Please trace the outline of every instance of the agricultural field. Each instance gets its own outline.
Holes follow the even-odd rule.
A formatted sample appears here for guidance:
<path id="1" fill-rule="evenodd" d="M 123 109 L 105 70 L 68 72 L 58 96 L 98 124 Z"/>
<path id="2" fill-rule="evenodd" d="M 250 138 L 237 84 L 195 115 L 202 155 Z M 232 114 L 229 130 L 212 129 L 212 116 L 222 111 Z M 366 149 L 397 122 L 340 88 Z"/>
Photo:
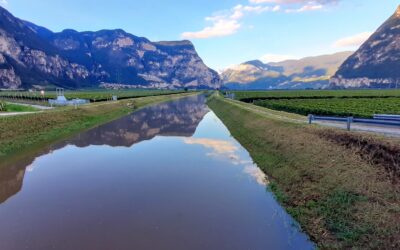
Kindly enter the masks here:
<path id="1" fill-rule="evenodd" d="M 319 115 L 338 116 L 343 117 L 350 116 L 366 118 L 370 118 L 375 114 L 400 114 L 400 89 L 393 90 L 311 90 L 289 91 L 241 91 L 233 92 L 235 95 L 235 99 L 247 102 L 252 102 L 256 105 L 272 109 L 305 115 L 312 114 Z"/>
<path id="2" fill-rule="evenodd" d="M 299 98 L 306 99 L 314 99 L 337 98 L 379 98 L 396 97 L 400 97 L 400 89 L 371 90 L 365 90 L 293 90 L 261 91 L 236 91 L 230 92 L 235 94 L 235 99 L 246 101 L 246 100 L 251 101 L 255 99 L 295 99 Z"/>
<path id="3" fill-rule="evenodd" d="M 93 102 L 98 102 L 110 100 L 115 94 L 119 99 L 124 99 L 141 97 L 152 96 L 166 95 L 180 93 L 185 92 L 181 90 L 99 90 L 77 91 L 70 91 L 66 90 L 65 95 L 67 99 L 73 99 L 77 98 L 82 99 L 87 99 Z M 0 98 L 11 99 L 18 99 L 38 101 L 47 101 L 47 99 L 52 99 L 56 98 L 56 91 L 45 91 L 44 96 L 38 91 L 33 92 L 23 91 L 0 91 Z"/>
<path id="4" fill-rule="evenodd" d="M 375 114 L 400 114 L 400 98 L 349 98 L 345 99 L 339 98 L 334 98 L 330 99 L 298 99 L 264 100 L 255 101 L 254 104 L 276 110 L 285 111 L 305 115 L 311 114 L 320 115 L 337 116 L 344 117 L 348 116 L 370 118 Z"/>

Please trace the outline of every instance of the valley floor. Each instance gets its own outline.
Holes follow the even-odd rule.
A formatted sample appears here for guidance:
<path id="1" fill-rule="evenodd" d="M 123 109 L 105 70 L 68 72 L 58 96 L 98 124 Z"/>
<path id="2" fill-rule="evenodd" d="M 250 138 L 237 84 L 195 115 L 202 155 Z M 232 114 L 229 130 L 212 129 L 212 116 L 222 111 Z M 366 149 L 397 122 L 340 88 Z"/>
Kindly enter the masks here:
<path id="1" fill-rule="evenodd" d="M 209 102 L 209 106 L 225 124 L 234 136 L 250 153 L 255 162 L 271 178 L 269 188 L 273 191 L 280 202 L 317 244 L 321 249 L 344 248 L 368 248 L 395 249 L 400 247 L 400 215 L 400 168 L 400 140 L 321 127 L 316 125 L 310 126 L 304 124 L 304 117 L 297 115 L 267 109 L 215 96 Z"/>
<path id="2" fill-rule="evenodd" d="M 112 102 L 97 103 L 80 106 L 77 110 L 72 107 L 59 108 L 42 112 L 22 115 L 18 116 L 0 117 L 0 162 L 3 164 L 25 154 L 33 152 L 50 143 L 60 140 L 87 129 L 100 125 L 128 114 L 135 110 L 151 104 L 168 101 L 186 96 L 196 94 L 194 93 L 181 93 L 177 94 L 144 97 Z"/>

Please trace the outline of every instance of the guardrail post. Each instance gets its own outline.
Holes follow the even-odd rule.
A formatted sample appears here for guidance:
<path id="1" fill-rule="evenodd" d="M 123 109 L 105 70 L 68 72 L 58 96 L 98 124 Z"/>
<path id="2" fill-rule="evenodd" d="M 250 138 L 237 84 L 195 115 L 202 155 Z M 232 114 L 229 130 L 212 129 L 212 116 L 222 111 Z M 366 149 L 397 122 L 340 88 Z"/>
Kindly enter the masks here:
<path id="1" fill-rule="evenodd" d="M 348 117 L 347 120 L 347 130 L 350 131 L 351 129 L 351 124 L 353 121 L 353 117 Z"/>
<path id="2" fill-rule="evenodd" d="M 308 117 L 309 120 L 309 124 L 312 124 L 313 119 L 314 121 L 314 116 L 310 114 Z"/>

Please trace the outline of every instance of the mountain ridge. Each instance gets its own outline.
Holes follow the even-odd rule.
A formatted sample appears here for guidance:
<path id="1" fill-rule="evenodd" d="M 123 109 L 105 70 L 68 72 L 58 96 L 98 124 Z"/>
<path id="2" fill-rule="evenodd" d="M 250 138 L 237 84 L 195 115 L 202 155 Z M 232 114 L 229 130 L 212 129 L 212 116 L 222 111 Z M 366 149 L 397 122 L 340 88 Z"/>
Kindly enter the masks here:
<path id="1" fill-rule="evenodd" d="M 400 85 L 400 59 L 400 5 L 391 17 L 384 22 L 358 50 L 343 63 L 335 75 L 331 78 L 330 83 L 332 88 L 393 88 Z"/>
<path id="2" fill-rule="evenodd" d="M 294 89 L 317 88 L 326 88 L 329 84 L 329 78 L 334 75 L 341 63 L 354 52 L 345 51 L 332 54 L 306 57 L 299 59 L 286 60 L 281 62 L 276 62 L 264 63 L 259 60 L 253 60 L 237 65 L 222 72 L 221 77 L 225 87 L 233 89 Z"/>
<path id="3" fill-rule="evenodd" d="M 185 87 L 200 88 L 217 88 L 221 85 L 218 73 L 206 66 L 203 61 L 198 55 L 193 44 L 189 40 L 177 41 L 163 41 L 153 42 L 146 38 L 133 35 L 121 29 L 105 29 L 97 31 L 87 31 L 81 32 L 71 29 L 65 29 L 60 32 L 54 32 L 46 28 L 15 17 L 5 9 L 0 7 L 0 88 L 26 88 L 34 86 L 41 87 L 53 85 L 69 88 L 96 87 L 103 85 L 110 86 L 161 88 L 181 88 Z"/>

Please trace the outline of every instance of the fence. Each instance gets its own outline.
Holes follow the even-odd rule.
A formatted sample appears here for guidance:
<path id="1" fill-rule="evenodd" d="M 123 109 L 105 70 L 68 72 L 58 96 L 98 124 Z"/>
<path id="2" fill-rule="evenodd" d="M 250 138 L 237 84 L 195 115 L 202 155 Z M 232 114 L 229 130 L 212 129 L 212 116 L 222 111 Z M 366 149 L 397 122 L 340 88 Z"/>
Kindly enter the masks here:
<path id="1" fill-rule="evenodd" d="M 349 117 L 335 117 L 319 116 L 311 115 L 311 113 L 308 117 L 310 125 L 314 121 L 324 121 L 345 122 L 347 125 L 347 130 L 351 131 L 351 124 L 355 123 L 364 124 L 380 125 L 391 126 L 396 126 L 400 127 L 400 115 L 374 115 L 374 119 L 368 119 Z"/>

